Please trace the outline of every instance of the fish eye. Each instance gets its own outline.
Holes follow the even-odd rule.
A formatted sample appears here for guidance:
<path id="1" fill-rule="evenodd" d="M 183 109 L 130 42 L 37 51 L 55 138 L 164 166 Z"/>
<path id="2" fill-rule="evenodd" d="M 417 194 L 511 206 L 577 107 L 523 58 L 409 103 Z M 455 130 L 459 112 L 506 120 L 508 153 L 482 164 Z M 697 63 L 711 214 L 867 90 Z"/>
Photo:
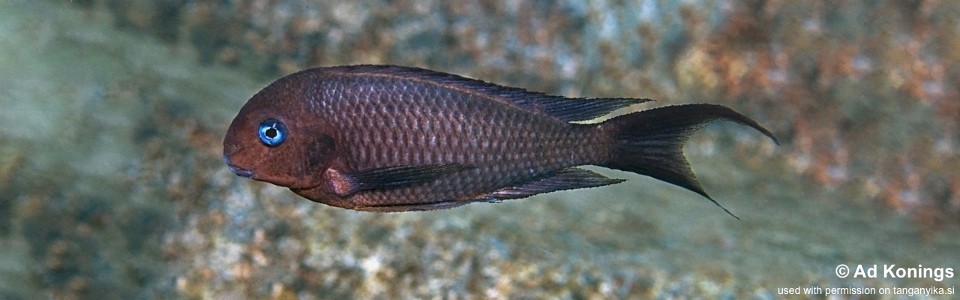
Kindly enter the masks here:
<path id="1" fill-rule="evenodd" d="M 268 119 L 260 123 L 258 132 L 260 140 L 263 144 L 269 147 L 274 147 L 280 145 L 285 139 L 288 132 L 284 123 L 274 119 Z"/>

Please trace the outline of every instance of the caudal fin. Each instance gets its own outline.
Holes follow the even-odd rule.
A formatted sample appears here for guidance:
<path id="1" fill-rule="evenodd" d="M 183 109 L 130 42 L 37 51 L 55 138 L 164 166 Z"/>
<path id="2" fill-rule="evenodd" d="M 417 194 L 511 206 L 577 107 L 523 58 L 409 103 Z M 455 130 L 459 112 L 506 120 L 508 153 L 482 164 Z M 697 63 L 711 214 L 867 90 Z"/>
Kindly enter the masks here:
<path id="1" fill-rule="evenodd" d="M 728 120 L 752 127 L 779 143 L 772 133 L 751 119 L 724 106 L 707 104 L 690 104 L 662 107 L 616 117 L 599 125 L 605 130 L 609 130 L 618 143 L 610 161 L 605 164 L 606 167 L 642 174 L 680 186 L 704 196 L 733 217 L 739 218 L 710 197 L 703 189 L 696 178 L 682 152 L 682 147 L 692 133 L 710 122 L 718 120 Z"/>

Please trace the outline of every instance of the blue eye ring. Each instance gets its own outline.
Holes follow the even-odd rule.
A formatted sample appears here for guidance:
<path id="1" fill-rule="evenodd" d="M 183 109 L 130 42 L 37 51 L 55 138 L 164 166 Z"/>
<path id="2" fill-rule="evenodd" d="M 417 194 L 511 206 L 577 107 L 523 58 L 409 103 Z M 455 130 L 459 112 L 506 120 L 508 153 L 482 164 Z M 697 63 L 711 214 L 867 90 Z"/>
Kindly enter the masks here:
<path id="1" fill-rule="evenodd" d="M 260 123 L 258 132 L 260 141 L 265 145 L 269 147 L 275 147 L 283 143 L 287 135 L 287 128 L 283 122 L 273 119 L 268 119 Z"/>

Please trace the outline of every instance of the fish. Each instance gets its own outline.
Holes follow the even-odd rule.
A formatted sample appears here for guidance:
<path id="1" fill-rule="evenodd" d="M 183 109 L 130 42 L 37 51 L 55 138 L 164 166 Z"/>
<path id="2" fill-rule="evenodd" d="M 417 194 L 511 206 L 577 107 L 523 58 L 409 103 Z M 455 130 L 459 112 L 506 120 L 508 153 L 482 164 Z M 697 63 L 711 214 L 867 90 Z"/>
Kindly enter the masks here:
<path id="1" fill-rule="evenodd" d="M 278 79 L 252 96 L 240 109 L 228 128 L 223 141 L 223 161 L 235 175 L 288 188 L 306 199 L 336 207 L 364 211 L 393 212 L 446 209 L 476 202 L 498 202 L 557 191 L 605 186 L 625 182 L 579 167 L 590 165 L 636 173 L 676 185 L 703 196 L 735 218 L 739 218 L 706 193 L 695 176 L 681 150 L 691 134 L 711 121 L 726 120 L 749 126 L 780 144 L 772 133 L 753 120 L 725 106 L 710 104 L 691 104 L 664 106 L 620 115 L 598 123 L 587 122 L 626 107 L 653 101 L 645 98 L 571 98 L 545 94 L 421 68 L 386 65 L 348 65 L 305 69 Z"/>

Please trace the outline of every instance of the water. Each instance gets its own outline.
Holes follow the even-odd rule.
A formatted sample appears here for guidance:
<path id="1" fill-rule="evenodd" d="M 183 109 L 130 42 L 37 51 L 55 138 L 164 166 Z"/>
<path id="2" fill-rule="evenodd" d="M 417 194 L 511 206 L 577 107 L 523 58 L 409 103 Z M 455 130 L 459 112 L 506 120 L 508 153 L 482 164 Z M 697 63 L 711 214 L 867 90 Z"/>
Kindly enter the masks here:
<path id="1" fill-rule="evenodd" d="M 476 204 L 439 212 L 383 214 L 355 212 L 329 207 L 302 199 L 283 189 L 232 175 L 220 160 L 222 134 L 243 101 L 274 78 L 212 64 L 196 64 L 203 52 L 112 26 L 108 14 L 53 3 L 12 1 L 0 4 L 0 143 L 0 293 L 1 298 L 294 298 L 473 296 L 477 297 L 582 298 L 777 298 L 781 287 L 956 287 L 957 278 L 863 278 L 839 278 L 834 272 L 839 265 L 923 267 L 960 269 L 960 231 L 950 223 L 931 229 L 916 225 L 915 217 L 878 204 L 864 190 L 851 186 L 825 187 L 796 172 L 789 156 L 797 145 L 789 143 L 776 147 L 746 129 L 729 124 L 713 126 L 695 136 L 686 151 L 706 190 L 744 220 L 737 221 L 693 193 L 641 176 L 596 168 L 609 176 L 629 179 L 627 183 L 601 188 L 555 193 L 497 204 Z M 576 80 L 557 85 L 577 94 Z"/>

